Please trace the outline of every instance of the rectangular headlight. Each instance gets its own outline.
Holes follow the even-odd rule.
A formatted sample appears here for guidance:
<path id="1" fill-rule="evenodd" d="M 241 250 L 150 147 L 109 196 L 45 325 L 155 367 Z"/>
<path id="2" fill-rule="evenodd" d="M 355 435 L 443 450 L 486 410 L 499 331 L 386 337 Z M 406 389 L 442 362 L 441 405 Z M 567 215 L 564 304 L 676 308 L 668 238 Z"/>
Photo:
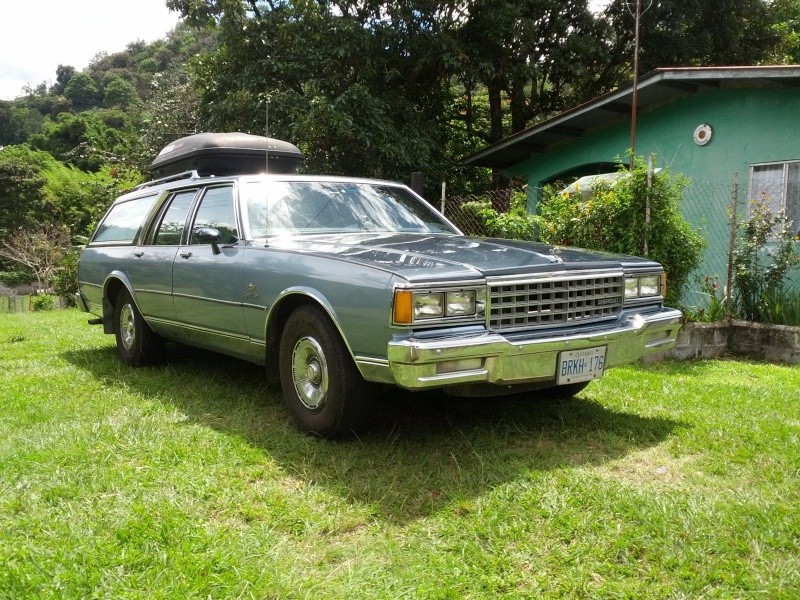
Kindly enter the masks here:
<path id="1" fill-rule="evenodd" d="M 639 291 L 639 282 L 638 278 L 625 278 L 625 299 L 634 299 L 638 297 Z"/>
<path id="2" fill-rule="evenodd" d="M 647 276 L 639 278 L 639 297 L 658 296 L 660 293 L 659 284 L 661 279 L 657 276 Z"/>
<path id="3" fill-rule="evenodd" d="M 421 319 L 438 318 L 444 316 L 444 293 L 428 293 L 413 293 L 413 305 L 414 319 Z"/>
<path id="4" fill-rule="evenodd" d="M 649 298 L 661 296 L 663 294 L 662 285 L 662 275 L 645 275 L 643 276 L 633 276 L 625 278 L 625 299 L 630 300 L 640 298 Z"/>
<path id="5" fill-rule="evenodd" d="M 446 293 L 446 316 L 464 316 L 476 314 L 476 293 L 473 289 L 466 291 L 452 291 Z"/>

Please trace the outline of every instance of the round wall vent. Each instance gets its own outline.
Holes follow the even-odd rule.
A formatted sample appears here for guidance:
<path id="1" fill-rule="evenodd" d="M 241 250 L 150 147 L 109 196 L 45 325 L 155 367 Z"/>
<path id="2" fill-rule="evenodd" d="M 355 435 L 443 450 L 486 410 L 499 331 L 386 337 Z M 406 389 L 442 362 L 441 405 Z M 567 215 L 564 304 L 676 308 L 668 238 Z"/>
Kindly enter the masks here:
<path id="1" fill-rule="evenodd" d="M 697 126 L 694 131 L 693 138 L 695 143 L 700 146 L 703 146 L 707 144 L 711 141 L 713 133 L 712 127 L 708 124 L 703 123 Z"/>

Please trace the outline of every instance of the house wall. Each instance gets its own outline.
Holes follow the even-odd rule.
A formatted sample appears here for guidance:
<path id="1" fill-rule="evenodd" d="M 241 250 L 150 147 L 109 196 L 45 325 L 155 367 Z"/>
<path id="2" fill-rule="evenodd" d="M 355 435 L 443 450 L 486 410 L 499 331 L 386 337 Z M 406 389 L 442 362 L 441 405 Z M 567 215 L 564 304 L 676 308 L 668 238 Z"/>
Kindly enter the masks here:
<path id="1" fill-rule="evenodd" d="M 745 212 L 748 198 L 749 168 L 752 164 L 800 159 L 800 136 L 797 131 L 800 120 L 800 87 L 784 89 L 762 89 L 754 88 L 706 90 L 639 114 L 637 126 L 636 154 L 642 157 L 654 152 L 657 167 L 666 167 L 689 178 L 690 184 L 684 195 L 682 211 L 694 226 L 703 228 L 709 245 L 698 274 L 719 277 L 725 281 L 729 233 L 727 209 L 731 202 L 734 174 L 738 170 L 740 179 L 739 213 Z M 533 157 L 507 170 L 510 175 L 527 177 L 529 185 L 529 210 L 535 213 L 540 185 L 556 175 L 581 165 L 625 158 L 630 142 L 630 120 L 590 134 L 545 155 Z M 713 138 L 706 146 L 697 146 L 693 140 L 694 129 L 704 122 L 713 127 Z"/>

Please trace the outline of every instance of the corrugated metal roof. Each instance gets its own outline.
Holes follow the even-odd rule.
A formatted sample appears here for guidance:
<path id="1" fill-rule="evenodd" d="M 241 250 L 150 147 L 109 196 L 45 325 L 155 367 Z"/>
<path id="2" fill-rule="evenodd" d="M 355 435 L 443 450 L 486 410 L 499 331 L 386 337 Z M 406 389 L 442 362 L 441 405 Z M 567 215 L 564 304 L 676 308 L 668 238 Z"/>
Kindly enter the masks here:
<path id="1" fill-rule="evenodd" d="M 543 154 L 558 146 L 586 135 L 594 131 L 622 122 L 629 121 L 632 107 L 633 85 L 608 93 L 504 139 L 463 159 L 462 164 L 472 166 L 506 168 L 537 154 Z M 779 65 L 771 66 L 659 68 L 639 78 L 637 112 L 641 113 L 706 89 L 745 87 L 771 87 L 800 86 L 800 65 Z"/>

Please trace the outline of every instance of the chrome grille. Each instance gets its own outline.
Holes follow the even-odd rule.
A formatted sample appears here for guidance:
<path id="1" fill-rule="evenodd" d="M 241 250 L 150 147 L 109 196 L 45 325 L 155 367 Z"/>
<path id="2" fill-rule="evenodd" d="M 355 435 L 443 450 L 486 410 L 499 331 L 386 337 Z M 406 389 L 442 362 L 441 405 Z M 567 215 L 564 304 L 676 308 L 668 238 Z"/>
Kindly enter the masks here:
<path id="1" fill-rule="evenodd" d="M 535 280 L 515 281 L 505 281 L 501 283 L 489 283 L 489 329 L 503 331 L 533 327 L 562 326 L 616 317 L 621 311 L 624 293 L 624 278 L 622 273 L 607 273 L 601 274 L 567 276 Z"/>

